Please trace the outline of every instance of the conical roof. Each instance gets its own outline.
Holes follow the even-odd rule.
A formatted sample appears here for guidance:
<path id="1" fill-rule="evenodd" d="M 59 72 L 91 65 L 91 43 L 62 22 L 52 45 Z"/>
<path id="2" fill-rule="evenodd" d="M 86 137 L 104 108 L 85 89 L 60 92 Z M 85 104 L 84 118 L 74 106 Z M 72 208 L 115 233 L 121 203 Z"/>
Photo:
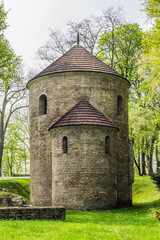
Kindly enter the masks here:
<path id="1" fill-rule="evenodd" d="M 55 123 L 51 126 L 49 130 L 54 128 L 68 126 L 87 125 L 98 126 L 109 127 L 119 129 L 110 121 L 100 112 L 91 105 L 87 100 L 83 99 L 77 104 L 68 112 L 63 116 Z"/>
<path id="2" fill-rule="evenodd" d="M 62 56 L 42 71 L 33 78 L 34 79 L 43 76 L 51 74 L 67 72 L 97 72 L 110 74 L 122 77 L 125 78 L 122 76 L 103 62 L 93 55 L 83 47 L 78 44 L 77 44 Z"/>

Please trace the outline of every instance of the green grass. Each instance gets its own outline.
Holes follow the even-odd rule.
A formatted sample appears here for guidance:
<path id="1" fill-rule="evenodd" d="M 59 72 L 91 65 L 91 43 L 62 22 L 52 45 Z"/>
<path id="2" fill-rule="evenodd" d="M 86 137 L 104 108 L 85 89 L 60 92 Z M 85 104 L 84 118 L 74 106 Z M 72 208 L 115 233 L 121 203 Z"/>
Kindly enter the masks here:
<path id="1" fill-rule="evenodd" d="M 16 178 L 14 179 L 0 180 L 0 195 L 5 194 L 13 193 L 16 194 L 20 195 L 24 197 L 28 200 L 29 200 L 30 186 L 30 179 L 26 178 L 20 179 L 16 179 Z M 6 189 L 10 192 L 2 192 L 3 187 L 4 188 Z"/>
<path id="2" fill-rule="evenodd" d="M 93 212 L 71 211 L 67 211 L 66 222 L 38 220 L 32 221 L 14 221 L 12 220 L 0 221 L 0 239 L 7 240 L 14 239 L 21 240 L 25 239 L 31 240 L 35 239 L 52 240 L 101 240 L 105 239 L 110 240 L 160 240 L 160 224 L 154 217 L 154 210 L 160 210 L 160 194 L 152 183 L 149 177 L 136 177 L 133 187 L 133 207 L 129 208 L 114 210 Z"/>

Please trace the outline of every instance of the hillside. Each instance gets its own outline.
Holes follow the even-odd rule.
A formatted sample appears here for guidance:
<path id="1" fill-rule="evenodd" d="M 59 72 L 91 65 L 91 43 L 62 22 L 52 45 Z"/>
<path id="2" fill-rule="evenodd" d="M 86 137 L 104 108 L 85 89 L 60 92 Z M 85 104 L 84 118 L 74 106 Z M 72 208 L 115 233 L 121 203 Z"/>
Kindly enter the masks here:
<path id="1" fill-rule="evenodd" d="M 28 200 L 29 200 L 30 196 L 29 197 L 30 193 L 30 180 L 29 178 L 17 179 L 19 178 L 15 179 L 17 178 L 14 179 L 0 180 L 0 195 L 4 194 L 8 194 L 12 193 L 17 194 L 21 196 L 22 196 Z M 1 190 L 5 189 L 9 191 L 8 192 L 4 192 Z"/>

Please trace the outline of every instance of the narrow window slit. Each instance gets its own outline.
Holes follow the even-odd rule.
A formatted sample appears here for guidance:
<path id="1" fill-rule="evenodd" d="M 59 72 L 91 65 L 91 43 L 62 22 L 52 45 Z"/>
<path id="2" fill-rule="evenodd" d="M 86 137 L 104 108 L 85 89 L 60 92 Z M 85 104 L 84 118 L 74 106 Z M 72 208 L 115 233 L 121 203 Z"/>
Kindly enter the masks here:
<path id="1" fill-rule="evenodd" d="M 39 115 L 43 115 L 47 114 L 47 97 L 45 95 L 41 95 L 39 99 Z"/>
<path id="2" fill-rule="evenodd" d="M 105 139 L 105 152 L 106 154 L 110 154 L 110 137 L 108 135 Z"/>
<path id="3" fill-rule="evenodd" d="M 63 153 L 68 153 L 68 140 L 66 136 L 64 136 L 62 140 L 62 143 Z"/>
<path id="4" fill-rule="evenodd" d="M 124 110 L 123 107 L 124 109 L 123 104 L 123 100 L 122 96 L 119 95 L 117 99 L 117 115 L 122 116 L 124 111 Z"/>

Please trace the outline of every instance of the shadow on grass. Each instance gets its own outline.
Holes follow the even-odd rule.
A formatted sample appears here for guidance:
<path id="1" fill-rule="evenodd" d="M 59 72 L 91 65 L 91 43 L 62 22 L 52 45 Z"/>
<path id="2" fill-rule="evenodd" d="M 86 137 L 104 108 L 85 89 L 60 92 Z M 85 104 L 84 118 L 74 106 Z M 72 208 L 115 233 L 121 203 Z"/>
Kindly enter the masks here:
<path id="1" fill-rule="evenodd" d="M 84 224 L 95 224 L 112 225 L 129 226 L 127 225 L 138 226 L 145 226 L 150 227 L 159 224 L 159 222 L 155 220 L 154 216 L 154 212 L 153 209 L 158 210 L 160 210 L 160 200 L 144 203 L 140 203 L 132 206 L 132 207 L 120 209 L 116 209 L 103 211 L 69 211 L 68 209 L 66 216 L 66 222 Z"/>
<path id="2" fill-rule="evenodd" d="M 144 209 L 158 208 L 160 209 L 160 199 L 158 200 L 157 200 L 149 202 L 145 202 L 134 204 L 132 208 L 142 208 L 140 209 L 146 208 Z"/>

